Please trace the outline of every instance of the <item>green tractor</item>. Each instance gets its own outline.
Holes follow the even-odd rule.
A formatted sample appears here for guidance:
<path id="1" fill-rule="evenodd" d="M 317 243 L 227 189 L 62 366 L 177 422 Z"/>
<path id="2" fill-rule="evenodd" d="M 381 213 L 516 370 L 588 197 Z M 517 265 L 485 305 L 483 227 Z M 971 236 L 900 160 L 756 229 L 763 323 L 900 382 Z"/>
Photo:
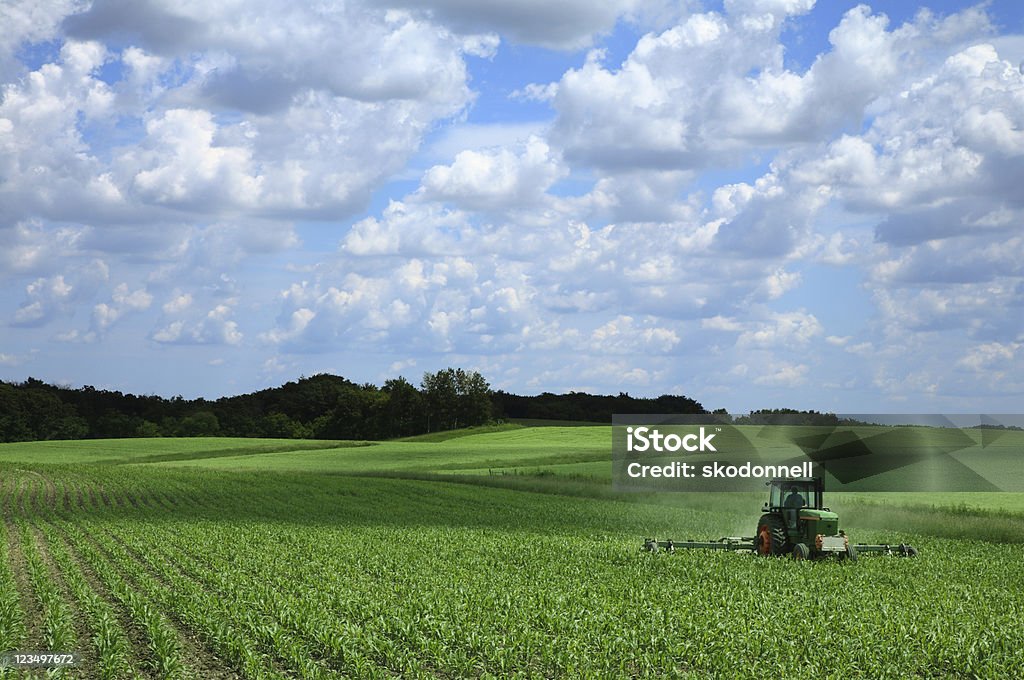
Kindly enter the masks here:
<path id="1" fill-rule="evenodd" d="M 758 522 L 755 543 L 757 553 L 764 556 L 790 554 L 797 560 L 818 558 L 832 556 L 842 559 L 857 560 L 858 553 L 839 526 L 839 515 L 823 506 L 823 483 L 821 478 L 802 478 L 798 479 L 775 479 L 770 481 L 769 499 L 764 506 L 762 515 Z"/>
<path id="2" fill-rule="evenodd" d="M 872 545 L 851 543 L 843 530 L 839 529 L 839 515 L 823 505 L 823 480 L 819 478 L 771 479 L 767 484 L 770 488 L 768 501 L 764 504 L 754 537 L 724 537 L 716 541 L 681 541 L 646 539 L 643 550 L 657 552 L 660 548 L 671 553 L 680 548 L 696 548 L 735 551 L 752 551 L 761 556 L 791 555 L 796 560 L 816 559 L 832 557 L 842 560 L 856 561 L 860 553 L 870 553 L 914 557 L 918 554 L 916 549 L 906 544 L 896 546 L 887 544 Z"/>

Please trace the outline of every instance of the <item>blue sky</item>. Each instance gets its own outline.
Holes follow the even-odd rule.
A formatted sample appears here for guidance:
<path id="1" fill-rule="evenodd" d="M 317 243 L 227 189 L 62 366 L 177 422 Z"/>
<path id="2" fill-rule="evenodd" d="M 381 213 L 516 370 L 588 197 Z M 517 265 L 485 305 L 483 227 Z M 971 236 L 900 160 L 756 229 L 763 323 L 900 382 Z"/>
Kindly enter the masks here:
<path id="1" fill-rule="evenodd" d="M 495 387 L 521 393 L 574 390 L 645 395 L 680 393 L 734 411 L 781 406 L 852 412 L 1016 412 L 1024 389 L 1024 241 L 1020 187 L 1024 178 L 1024 12 L 1016 2 L 853 3 L 806 0 L 479 2 L 464 0 L 367 0 L 314 7 L 273 2 L 13 0 L 0 11 L 0 261 L 0 379 L 42 379 L 142 393 L 211 397 L 246 392 L 326 370 L 371 383 L 454 365 L 480 370 Z"/>

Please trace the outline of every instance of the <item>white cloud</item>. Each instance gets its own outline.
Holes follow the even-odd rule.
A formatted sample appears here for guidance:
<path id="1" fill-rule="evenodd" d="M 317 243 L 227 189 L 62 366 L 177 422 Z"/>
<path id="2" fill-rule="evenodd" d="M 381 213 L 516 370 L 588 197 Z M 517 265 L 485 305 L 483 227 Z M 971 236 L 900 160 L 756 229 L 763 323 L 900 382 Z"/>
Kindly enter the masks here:
<path id="1" fill-rule="evenodd" d="M 110 303 L 99 303 L 93 307 L 91 331 L 99 335 L 107 331 L 121 318 L 127 313 L 144 311 L 149 308 L 154 298 L 144 287 L 131 292 L 127 283 L 120 283 L 113 291 Z"/>
<path id="2" fill-rule="evenodd" d="M 280 6 L 246 3 L 125 3 L 118 0 L 97 0 L 62 24 L 67 35 L 57 59 L 4 84 L 0 107 L 0 228 L 39 219 L 90 225 L 107 244 L 118 239 L 115 224 L 152 224 L 184 211 L 196 220 L 213 222 L 243 214 L 249 217 L 344 217 L 366 206 L 374 189 L 402 168 L 432 125 L 461 111 L 472 100 L 463 53 L 493 50 L 492 38 L 454 35 L 442 27 L 401 12 L 377 11 L 357 4 L 334 7 Z M 14 41 L 49 38 L 64 15 L 77 8 L 68 3 L 54 3 L 45 9 L 7 3 L 4 35 Z M 133 47 L 112 51 L 101 42 L 113 36 L 132 36 Z M 4 66 L 5 42 L 0 41 L 0 75 Z M 43 22 L 37 30 L 28 28 L 31 20 Z M 114 64 L 100 77 L 101 65 Z M 174 25 L 190 29 L 175 34 Z"/>
<path id="3" fill-rule="evenodd" d="M 414 368 L 418 363 L 416 359 L 411 358 L 409 359 L 401 360 L 393 362 L 388 366 L 388 371 L 389 377 L 397 376 L 406 370 Z"/>
<path id="4" fill-rule="evenodd" d="M 700 225 L 699 207 L 688 201 L 681 200 L 684 190 L 693 181 L 693 173 L 677 171 L 632 170 L 605 175 L 598 179 L 590 192 L 579 200 L 567 202 L 566 210 L 575 209 L 591 218 L 621 223 L 635 222 L 674 223 L 679 227 L 686 227 L 688 233 L 680 233 L 678 239 L 680 244 L 693 252 L 705 249 L 710 243 L 719 226 Z"/>
<path id="5" fill-rule="evenodd" d="M 591 332 L 590 343 L 591 350 L 600 355 L 631 354 L 647 355 L 651 353 L 667 353 L 680 343 L 680 335 L 673 329 L 655 325 L 656 319 L 649 318 L 639 322 L 630 316 L 620 315 Z"/>
<path id="6" fill-rule="evenodd" d="M 809 367 L 805 364 L 780 364 L 767 366 L 765 371 L 754 379 L 754 384 L 775 387 L 784 387 L 791 388 L 800 386 L 806 382 Z"/>
<path id="7" fill-rule="evenodd" d="M 40 326 L 48 323 L 58 316 L 67 316 L 73 314 L 75 304 L 90 301 L 109 276 L 109 269 L 105 262 L 97 259 L 86 264 L 70 268 L 66 274 L 59 274 L 49 277 L 36 279 L 27 285 L 25 289 L 26 297 L 14 314 L 13 326 Z"/>
<path id="8" fill-rule="evenodd" d="M 973 395 L 972 377 L 993 376 L 988 394 L 1009 394 L 1022 377 L 1001 365 L 1020 357 L 1024 243 L 1020 236 L 1024 107 L 1020 39 L 995 35 L 983 8 L 939 18 L 924 11 L 902 26 L 858 5 L 830 32 L 827 50 L 808 60 L 793 44 L 821 23 L 804 0 L 728 0 L 719 11 L 690 11 L 697 3 L 473 3 L 461 0 L 313 5 L 96 0 L 88 6 L 11 1 L 0 7 L 0 229 L 0 277 L 8 281 L 6 317 L 14 327 L 3 357 L 21 357 L 57 338 L 85 356 L 103 342 L 114 356 L 144 326 L 154 344 L 229 345 L 234 365 L 260 365 L 273 348 L 266 373 L 354 364 L 367 380 L 431 357 L 488 366 L 504 385 L 617 390 L 623 383 L 654 392 L 670 385 L 736 395 L 797 387 L 838 400 L 860 388 L 860 398 L 941 399 L 942 388 Z M 510 43 L 593 49 L 562 77 L 527 85 Z M 645 33 L 620 62 L 622 35 Z M 826 367 L 813 358 L 818 350 L 847 364 Z M 632 24 L 606 43 L 601 36 L 622 21 Z M 388 207 L 363 214 L 373 197 Z M 70 319 L 78 330 L 47 327 Z"/>
<path id="9" fill-rule="evenodd" d="M 984 13 L 972 10 L 943 22 L 922 14 L 916 22 L 890 31 L 883 15 L 871 15 L 865 5 L 851 9 L 829 36 L 832 47 L 801 74 L 785 68 L 780 34 L 788 18 L 806 13 L 814 3 L 773 3 L 768 10 L 756 3 L 727 3 L 725 13 L 692 14 L 679 24 L 660 33 L 644 36 L 620 67 L 611 71 L 595 60 L 562 76 L 552 103 L 559 113 L 552 139 L 564 146 L 567 158 L 602 167 L 699 168 L 724 162 L 760 146 L 816 141 L 850 123 L 859 124 L 866 107 L 914 69 L 920 51 L 982 34 L 989 28 Z"/>
<path id="10" fill-rule="evenodd" d="M 0 26 L 5 27 L 0 33 L 0 82 L 7 82 L 20 72 L 20 63 L 14 58 L 17 50 L 24 43 L 40 43 L 53 39 L 58 32 L 60 22 L 66 15 L 85 6 L 83 0 L 52 0 L 45 2 L 34 0 L 5 0 L 0 6 Z"/>
<path id="11" fill-rule="evenodd" d="M 737 332 L 745 328 L 744 324 L 733 318 L 728 318 L 721 315 L 705 318 L 701 320 L 701 328 L 707 330 Z"/>
<path id="12" fill-rule="evenodd" d="M 213 140 L 217 127 L 209 110 L 171 109 L 146 122 L 147 137 L 142 142 L 144 153 L 130 152 L 140 169 L 134 175 L 131 185 L 143 200 L 180 207 L 203 206 L 215 209 L 219 202 L 244 208 L 254 206 L 259 199 L 262 177 L 253 173 L 251 150 L 238 146 L 213 146 Z"/>
<path id="13" fill-rule="evenodd" d="M 801 311 L 771 314 L 768 321 L 756 323 L 755 327 L 742 333 L 737 340 L 737 345 L 741 347 L 764 347 L 768 348 L 781 347 L 797 348 L 806 345 L 814 338 L 822 334 L 823 327 L 814 315 Z"/>
<path id="14" fill-rule="evenodd" d="M 191 294 L 176 291 L 173 297 L 166 302 L 162 307 L 164 314 L 176 314 L 182 312 L 192 304 L 193 300 Z"/>
<path id="15" fill-rule="evenodd" d="M 1006 225 L 1006 207 L 1014 202 L 1016 187 L 1022 178 L 1014 160 L 1024 153 L 1017 131 L 1024 122 L 1024 106 L 1020 98 L 1024 77 L 1016 66 L 1000 58 L 992 45 L 981 43 L 957 52 L 886 99 L 869 129 L 861 136 L 844 136 L 831 143 L 824 157 L 803 163 L 792 172 L 802 182 L 833 187 L 837 197 L 855 210 L 891 212 L 877 229 L 879 239 L 901 246 L 963 233 L 973 224 L 981 231 Z"/>
<path id="16" fill-rule="evenodd" d="M 1017 353 L 1023 345 L 1019 343 L 1002 343 L 994 342 L 974 346 L 957 364 L 977 372 L 991 371 L 1004 372 L 1013 366 Z"/>
<path id="17" fill-rule="evenodd" d="M 481 210 L 500 208 L 509 209 L 529 209 L 540 203 L 547 189 L 566 172 L 547 144 L 540 138 L 531 135 L 518 153 L 510 149 L 496 149 L 488 151 L 463 151 L 457 154 L 453 164 L 446 166 L 433 166 L 423 176 L 423 198 L 454 203 L 460 207 Z"/>
<path id="18" fill-rule="evenodd" d="M 425 3 L 408 0 L 390 0 L 383 5 L 421 9 L 459 31 L 470 32 L 498 32 L 509 37 L 510 41 L 562 49 L 583 47 L 590 44 L 595 34 L 610 31 L 618 18 L 641 9 L 641 3 L 636 0 L 611 0 L 596 3 L 585 0 L 563 0 L 559 2 L 548 2 L 544 0 L 493 0 L 489 2 L 476 2 L 472 0 L 429 0 Z"/>
<path id="19" fill-rule="evenodd" d="M 800 272 L 788 272 L 780 267 L 767 277 L 763 286 L 764 291 L 769 299 L 776 299 L 780 297 L 788 291 L 798 287 L 802 278 Z"/>
<path id="20" fill-rule="evenodd" d="M 182 319 L 171 321 L 154 331 L 150 336 L 155 342 L 163 344 L 240 345 L 244 337 L 237 322 L 232 319 L 235 310 L 228 304 L 219 304 L 207 312 L 204 316 L 187 321 Z"/>

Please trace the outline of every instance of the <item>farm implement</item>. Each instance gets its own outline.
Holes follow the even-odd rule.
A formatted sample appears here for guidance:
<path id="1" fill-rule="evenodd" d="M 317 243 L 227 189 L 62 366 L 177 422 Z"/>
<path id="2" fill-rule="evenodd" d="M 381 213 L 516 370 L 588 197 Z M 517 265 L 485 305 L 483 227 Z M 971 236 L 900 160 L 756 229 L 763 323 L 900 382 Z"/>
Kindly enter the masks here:
<path id="1" fill-rule="evenodd" d="M 800 478 L 796 479 L 773 479 L 766 484 L 770 487 L 769 499 L 765 504 L 754 537 L 724 537 L 714 541 L 678 541 L 647 538 L 642 549 L 653 553 L 661 550 L 672 552 L 678 549 L 700 549 L 754 552 L 761 556 L 790 555 L 796 560 L 832 558 L 855 561 L 860 554 L 883 554 L 915 558 L 919 554 L 914 547 L 904 544 L 852 544 L 844 531 L 839 529 L 839 515 L 823 505 L 823 482 L 821 478 Z"/>

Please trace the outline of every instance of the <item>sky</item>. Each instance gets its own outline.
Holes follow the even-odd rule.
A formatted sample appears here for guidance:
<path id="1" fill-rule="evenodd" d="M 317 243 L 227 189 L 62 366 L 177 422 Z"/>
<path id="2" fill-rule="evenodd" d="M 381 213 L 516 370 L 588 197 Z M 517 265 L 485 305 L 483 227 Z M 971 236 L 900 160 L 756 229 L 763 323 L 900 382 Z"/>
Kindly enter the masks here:
<path id="1" fill-rule="evenodd" d="M 254 0 L 1 0 L 0 19 L 0 380 L 35 378 L 62 384 L 191 398 L 239 394 L 326 371 L 373 384 L 454 366 L 478 370 L 498 389 L 519 393 L 580 391 L 647 396 L 682 393 L 713 409 L 808 408 L 838 412 L 1019 413 L 1024 382 L 1024 8 L 1013 0 L 982 3 L 639 0 L 360 0 L 304 4 Z"/>

